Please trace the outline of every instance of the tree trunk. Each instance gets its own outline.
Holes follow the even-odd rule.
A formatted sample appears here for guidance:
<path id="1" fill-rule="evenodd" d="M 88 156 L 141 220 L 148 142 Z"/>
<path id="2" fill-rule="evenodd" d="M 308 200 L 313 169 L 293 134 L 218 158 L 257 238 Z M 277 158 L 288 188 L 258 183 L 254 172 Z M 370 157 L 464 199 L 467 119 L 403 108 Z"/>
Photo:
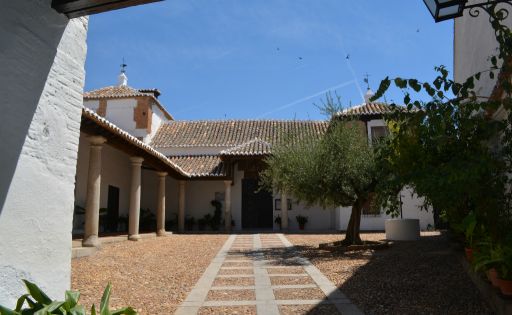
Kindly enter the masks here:
<path id="1" fill-rule="evenodd" d="M 358 197 L 352 206 L 352 209 L 350 219 L 348 224 L 345 238 L 343 242 L 346 245 L 362 244 L 362 241 L 360 237 L 360 226 L 362 207 L 364 205 L 364 201 L 359 198 Z"/>

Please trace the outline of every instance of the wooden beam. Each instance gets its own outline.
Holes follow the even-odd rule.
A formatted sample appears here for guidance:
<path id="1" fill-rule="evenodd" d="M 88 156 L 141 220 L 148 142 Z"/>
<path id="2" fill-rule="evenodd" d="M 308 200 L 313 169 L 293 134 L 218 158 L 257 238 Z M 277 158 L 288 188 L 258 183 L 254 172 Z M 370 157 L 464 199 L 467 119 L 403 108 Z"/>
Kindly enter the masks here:
<path id="1" fill-rule="evenodd" d="M 52 8 L 56 10 L 57 12 L 65 14 L 69 18 L 74 18 L 82 16 L 95 14 L 124 8 L 133 6 L 162 1 L 163 0 L 52 0 Z"/>

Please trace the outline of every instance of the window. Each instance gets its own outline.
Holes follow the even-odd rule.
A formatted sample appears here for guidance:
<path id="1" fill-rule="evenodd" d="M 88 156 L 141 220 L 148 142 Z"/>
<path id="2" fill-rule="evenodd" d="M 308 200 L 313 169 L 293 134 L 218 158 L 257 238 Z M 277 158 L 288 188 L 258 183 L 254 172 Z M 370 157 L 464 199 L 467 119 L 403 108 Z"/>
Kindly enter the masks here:
<path id="1" fill-rule="evenodd" d="M 374 195 L 371 195 L 368 201 L 363 205 L 362 210 L 362 214 L 366 216 L 380 216 L 381 212 L 381 210 L 375 203 L 375 199 Z"/>
<path id="2" fill-rule="evenodd" d="M 386 126 L 373 126 L 375 127 L 371 127 L 370 131 L 371 133 L 371 137 L 372 143 L 376 143 L 377 142 L 381 139 L 385 137 L 389 134 L 389 132 Z"/>

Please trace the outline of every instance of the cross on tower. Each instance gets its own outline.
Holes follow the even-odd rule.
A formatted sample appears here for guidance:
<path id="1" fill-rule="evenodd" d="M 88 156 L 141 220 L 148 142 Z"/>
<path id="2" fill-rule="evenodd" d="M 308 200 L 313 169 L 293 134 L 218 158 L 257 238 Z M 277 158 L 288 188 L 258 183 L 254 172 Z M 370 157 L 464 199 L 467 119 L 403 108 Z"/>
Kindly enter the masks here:
<path id="1" fill-rule="evenodd" d="M 122 61 L 121 68 L 121 73 L 125 73 L 126 71 L 127 64 L 125 64 L 124 56 Z"/>

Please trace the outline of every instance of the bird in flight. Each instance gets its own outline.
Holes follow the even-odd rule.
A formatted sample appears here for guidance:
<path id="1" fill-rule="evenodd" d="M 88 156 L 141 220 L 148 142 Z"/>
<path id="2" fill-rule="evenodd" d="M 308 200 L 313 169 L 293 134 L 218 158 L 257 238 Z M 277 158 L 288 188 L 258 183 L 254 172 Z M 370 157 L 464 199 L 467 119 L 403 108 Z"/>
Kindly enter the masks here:
<path id="1" fill-rule="evenodd" d="M 302 57 L 298 57 L 299 60 L 303 60 L 303 58 Z"/>
<path id="2" fill-rule="evenodd" d="M 350 55 L 348 53 L 346 56 L 347 61 L 350 57 Z"/>

